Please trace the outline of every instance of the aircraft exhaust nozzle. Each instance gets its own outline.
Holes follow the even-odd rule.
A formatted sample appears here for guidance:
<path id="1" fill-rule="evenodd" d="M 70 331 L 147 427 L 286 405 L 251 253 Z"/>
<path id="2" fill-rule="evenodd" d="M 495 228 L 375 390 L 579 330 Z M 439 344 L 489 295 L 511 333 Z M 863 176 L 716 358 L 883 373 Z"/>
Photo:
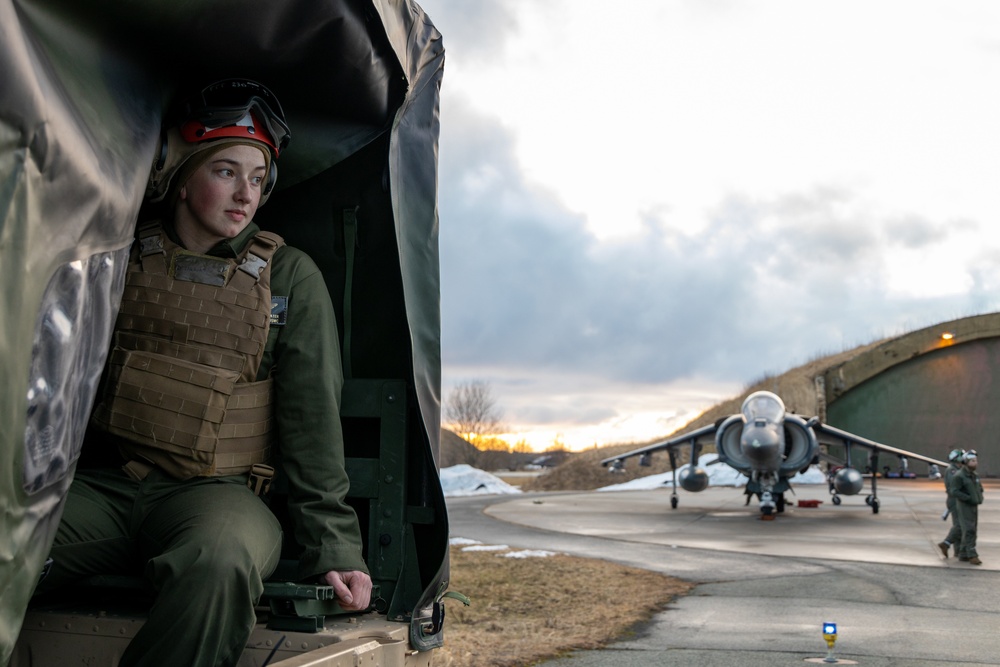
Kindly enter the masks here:
<path id="1" fill-rule="evenodd" d="M 678 477 L 678 481 L 683 489 L 689 492 L 700 492 L 707 488 L 709 484 L 709 479 L 707 474 L 702 468 L 693 468 L 689 466 L 679 472 Z"/>
<path id="2" fill-rule="evenodd" d="M 837 471 L 834 476 L 833 483 L 835 491 L 842 495 L 855 495 L 860 492 L 863 486 L 863 476 L 859 471 L 853 468 L 845 467 Z"/>

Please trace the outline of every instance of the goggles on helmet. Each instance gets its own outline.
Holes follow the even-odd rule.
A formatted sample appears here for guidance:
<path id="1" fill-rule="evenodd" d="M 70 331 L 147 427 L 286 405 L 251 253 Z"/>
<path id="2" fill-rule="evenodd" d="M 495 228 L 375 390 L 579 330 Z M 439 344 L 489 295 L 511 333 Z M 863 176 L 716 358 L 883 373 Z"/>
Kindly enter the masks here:
<path id="1" fill-rule="evenodd" d="M 185 141 L 198 142 L 226 136 L 249 136 L 270 145 L 277 156 L 289 144 L 290 134 L 280 103 L 270 90 L 258 82 L 242 79 L 228 79 L 211 84 L 189 98 L 181 111 L 181 125 Z M 231 127 L 244 128 L 239 135 L 231 133 Z M 263 137 L 263 130 L 269 136 Z"/>

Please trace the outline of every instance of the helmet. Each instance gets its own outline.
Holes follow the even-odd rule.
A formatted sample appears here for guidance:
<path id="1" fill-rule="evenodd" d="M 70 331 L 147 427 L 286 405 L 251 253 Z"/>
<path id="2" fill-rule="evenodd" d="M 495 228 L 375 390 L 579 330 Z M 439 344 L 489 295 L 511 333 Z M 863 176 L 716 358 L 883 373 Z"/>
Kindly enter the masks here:
<path id="1" fill-rule="evenodd" d="M 978 459 L 977 452 L 973 449 L 969 449 L 971 450 L 966 451 L 964 456 L 963 461 L 967 462 L 973 459 Z"/>
<path id="2" fill-rule="evenodd" d="M 948 457 L 948 461 L 953 463 L 962 461 L 965 455 L 965 451 L 961 449 L 954 449 L 949 453 Z"/>
<path id="3" fill-rule="evenodd" d="M 173 112 L 166 122 L 156 160 L 150 173 L 146 196 L 152 202 L 162 201 L 172 187 L 174 178 L 182 166 L 194 155 L 229 143 L 250 144 L 266 149 L 268 174 L 261 191 L 261 205 L 266 201 L 276 181 L 277 171 L 275 160 L 289 143 L 290 135 L 280 103 L 270 90 L 261 84 L 247 79 L 228 79 L 210 84 L 186 99 Z"/>

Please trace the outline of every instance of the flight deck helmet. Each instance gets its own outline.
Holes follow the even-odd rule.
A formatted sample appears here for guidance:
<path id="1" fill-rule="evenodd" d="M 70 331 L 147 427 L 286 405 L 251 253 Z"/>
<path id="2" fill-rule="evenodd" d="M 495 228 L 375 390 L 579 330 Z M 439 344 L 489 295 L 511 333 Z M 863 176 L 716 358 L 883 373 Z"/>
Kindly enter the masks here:
<path id="1" fill-rule="evenodd" d="M 948 461 L 951 463 L 961 463 L 965 455 L 965 451 L 961 449 L 953 449 L 948 456 Z"/>
<path id="2" fill-rule="evenodd" d="M 229 145 L 244 144 L 260 148 L 265 155 L 267 177 L 261 188 L 260 206 L 265 202 L 274 186 L 277 175 L 276 159 L 289 143 L 290 133 L 280 104 L 272 92 L 260 83 L 247 79 L 227 79 L 210 84 L 187 98 L 173 110 L 167 118 L 145 194 L 151 202 L 160 202 L 180 183 L 177 174 L 183 170 L 188 176 L 207 156 L 191 161 L 194 156 Z"/>

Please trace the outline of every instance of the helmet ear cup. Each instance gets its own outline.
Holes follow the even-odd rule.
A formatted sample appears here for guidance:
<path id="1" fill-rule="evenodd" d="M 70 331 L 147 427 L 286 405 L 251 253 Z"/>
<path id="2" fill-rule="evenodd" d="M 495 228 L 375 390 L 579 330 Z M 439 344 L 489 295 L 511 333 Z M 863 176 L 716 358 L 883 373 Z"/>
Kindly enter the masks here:
<path id="1" fill-rule="evenodd" d="M 145 196 L 153 202 L 161 201 L 166 193 L 166 186 L 176 164 L 172 165 L 170 161 L 176 161 L 176 157 L 171 156 L 171 142 L 169 138 L 170 134 L 167 128 L 162 128 L 154 153 L 154 158 L 148 178 Z"/>
<path id="2" fill-rule="evenodd" d="M 277 169 L 276 160 L 272 157 L 266 183 L 262 192 L 262 197 L 267 197 L 271 193 L 277 178 Z"/>

